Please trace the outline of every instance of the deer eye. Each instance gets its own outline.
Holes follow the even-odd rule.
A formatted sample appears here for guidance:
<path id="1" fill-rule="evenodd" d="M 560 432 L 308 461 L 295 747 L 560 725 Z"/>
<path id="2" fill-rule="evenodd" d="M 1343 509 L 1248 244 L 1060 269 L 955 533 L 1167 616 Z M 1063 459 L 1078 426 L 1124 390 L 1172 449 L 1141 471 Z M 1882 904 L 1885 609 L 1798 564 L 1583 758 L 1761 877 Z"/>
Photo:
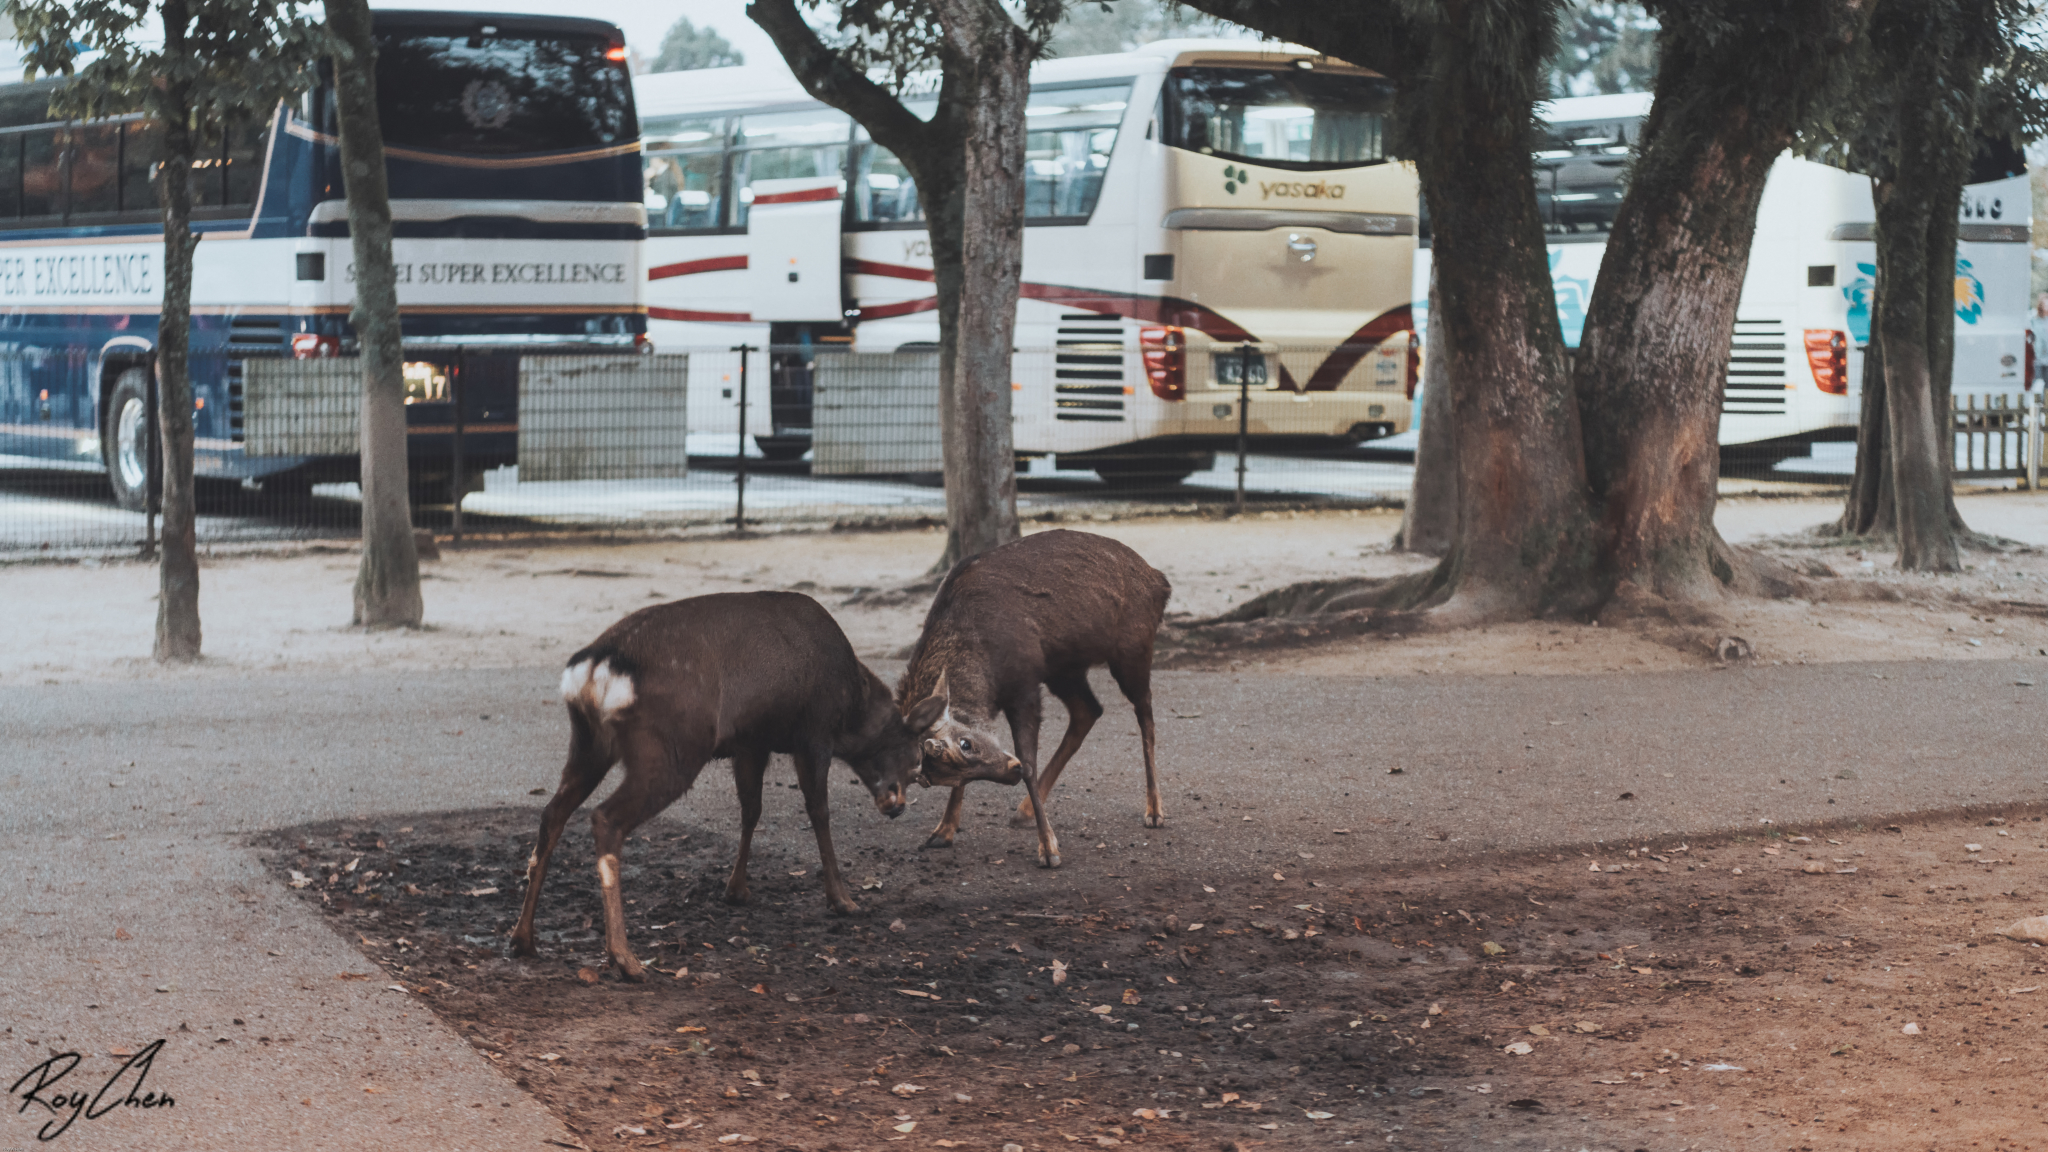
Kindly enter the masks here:
<path id="1" fill-rule="evenodd" d="M 966 738 L 962 738 L 957 742 L 961 752 L 970 754 L 974 751 L 972 741 Z"/>

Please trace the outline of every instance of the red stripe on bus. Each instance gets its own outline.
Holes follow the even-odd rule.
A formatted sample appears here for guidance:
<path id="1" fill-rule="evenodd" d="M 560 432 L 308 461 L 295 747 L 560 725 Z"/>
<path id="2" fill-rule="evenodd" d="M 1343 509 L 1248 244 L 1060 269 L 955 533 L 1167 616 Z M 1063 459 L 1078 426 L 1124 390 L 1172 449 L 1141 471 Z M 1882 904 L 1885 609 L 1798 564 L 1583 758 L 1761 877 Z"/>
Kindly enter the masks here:
<path id="1" fill-rule="evenodd" d="M 1333 391 L 1365 355 L 1395 333 L 1413 329 L 1411 305 L 1400 305 L 1380 315 L 1356 331 L 1319 364 L 1310 377 L 1307 386 L 1308 391 Z"/>
<path id="2" fill-rule="evenodd" d="M 756 195 L 751 202 L 753 206 L 837 200 L 841 196 L 835 186 L 783 193 Z"/>
<path id="3" fill-rule="evenodd" d="M 866 275 L 923 282 L 933 282 L 935 278 L 934 270 L 858 259 L 848 261 L 848 270 L 854 274 Z"/>
<path id="4" fill-rule="evenodd" d="M 743 270 L 749 268 L 749 256 L 743 255 L 709 258 L 687 261 L 650 268 L 647 277 L 650 281 L 701 273 L 734 270 Z"/>
<path id="5" fill-rule="evenodd" d="M 752 318 L 750 313 L 742 312 L 719 312 L 664 308 L 651 306 L 647 308 L 648 318 L 665 320 L 707 322 L 751 322 Z"/>

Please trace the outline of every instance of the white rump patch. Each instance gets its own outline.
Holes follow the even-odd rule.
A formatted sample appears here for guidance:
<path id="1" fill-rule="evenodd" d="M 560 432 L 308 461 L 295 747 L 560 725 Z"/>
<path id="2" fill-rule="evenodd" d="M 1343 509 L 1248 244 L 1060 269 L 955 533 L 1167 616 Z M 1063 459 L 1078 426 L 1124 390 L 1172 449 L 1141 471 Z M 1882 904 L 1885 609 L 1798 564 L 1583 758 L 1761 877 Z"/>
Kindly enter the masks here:
<path id="1" fill-rule="evenodd" d="M 561 692 L 564 702 L 573 705 L 579 702 L 598 714 L 600 719 L 610 719 L 634 703 L 637 697 L 631 676 L 614 671 L 609 664 L 594 664 L 590 661 L 582 661 L 565 669 L 561 682 Z"/>

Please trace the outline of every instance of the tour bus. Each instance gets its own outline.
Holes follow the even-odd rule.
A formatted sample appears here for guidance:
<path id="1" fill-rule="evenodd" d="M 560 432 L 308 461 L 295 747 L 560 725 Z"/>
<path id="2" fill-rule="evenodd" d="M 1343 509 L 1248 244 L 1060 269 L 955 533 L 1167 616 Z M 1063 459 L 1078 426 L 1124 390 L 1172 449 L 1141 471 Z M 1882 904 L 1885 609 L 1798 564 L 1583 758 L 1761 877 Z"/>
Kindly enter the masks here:
<path id="1" fill-rule="evenodd" d="M 466 428 L 466 459 L 479 468 L 512 461 L 520 352 L 633 352 L 646 341 L 639 296 L 644 229 L 638 129 L 621 32 L 601 20 L 450 12 L 378 11 L 373 14 L 404 339 L 410 444 L 416 470 L 445 469 L 455 427 Z M 56 80 L 0 88 L 0 452 L 66 464 L 104 464 L 118 502 L 139 509 L 146 495 L 146 396 L 159 326 L 164 245 L 156 184 L 161 131 L 140 114 L 80 123 L 52 122 L 47 109 Z M 198 474 L 242 481 L 354 479 L 355 455 L 297 453 L 245 443 L 245 383 L 252 361 L 353 354 L 353 276 L 331 74 L 299 99 L 208 137 L 192 169 L 196 246 L 191 337 Z M 461 413 L 451 403 L 450 372 L 459 368 Z"/>
<path id="2" fill-rule="evenodd" d="M 1412 338 L 1409 301 L 1417 193 L 1415 172 L 1383 151 L 1390 81 L 1305 49 L 1232 41 L 1162 41 L 1129 53 L 1046 61 L 1034 66 L 1027 113 L 1026 220 L 1013 392 L 1016 450 L 1115 478 L 1184 476 L 1237 431 L 1240 373 L 1249 372 L 1251 438 L 1339 443 L 1391 434 L 1407 427 Z M 766 408 L 747 430 L 769 455 L 802 453 L 810 442 L 810 366 L 822 354 L 930 349 L 938 339 L 932 266 L 918 190 L 905 167 L 845 115 L 813 101 L 780 63 L 646 76 L 636 82 L 645 150 L 649 333 L 660 349 L 727 349 L 742 343 L 775 346 Z M 736 428 L 726 391 L 703 390 L 690 426 Z M 929 116 L 934 99 L 911 99 L 911 110 Z"/>
<path id="3" fill-rule="evenodd" d="M 1869 177 L 1787 154 L 1778 158 L 1767 179 L 1733 334 L 1723 404 L 1720 443 L 1757 457 L 1800 455 L 1815 440 L 1853 440 L 1860 407 L 1863 356 L 1870 339 L 1872 290 L 1875 278 L 1874 210 Z M 1956 325 L 1953 386 L 1956 394 L 2021 392 L 2032 387 L 2034 350 L 2028 333 L 2031 199 L 2022 154 L 2008 145 L 1989 141 L 1981 147 L 1965 189 L 1954 278 Z M 1576 349 L 1615 213 L 1623 197 L 1625 172 L 1652 97 L 1637 93 L 1557 99 L 1542 107 L 1543 132 L 1534 155 L 1538 199 L 1549 236 L 1549 260 L 1565 342 Z M 1427 252 L 1418 261 L 1416 299 L 1427 299 Z"/>

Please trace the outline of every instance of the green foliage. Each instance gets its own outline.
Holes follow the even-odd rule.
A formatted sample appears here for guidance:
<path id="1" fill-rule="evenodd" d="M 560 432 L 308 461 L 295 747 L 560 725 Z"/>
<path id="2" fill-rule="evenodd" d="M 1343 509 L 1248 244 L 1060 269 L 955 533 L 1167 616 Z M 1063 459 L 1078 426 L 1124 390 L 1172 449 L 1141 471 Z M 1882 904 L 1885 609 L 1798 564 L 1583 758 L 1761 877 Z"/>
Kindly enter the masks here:
<path id="1" fill-rule="evenodd" d="M 1648 91 L 1656 78 L 1658 22 L 1641 4 L 1608 0 L 1574 0 L 1562 14 L 1558 50 L 1550 64 L 1550 91 L 1556 97 Z"/>
<path id="2" fill-rule="evenodd" d="M 828 18 L 836 15 L 836 36 L 830 46 L 851 65 L 884 78 L 891 89 L 901 91 L 914 84 L 919 76 L 951 69 L 972 69 L 974 61 L 948 60 L 943 48 L 940 23 L 933 6 L 924 0 L 801 0 L 804 6 Z M 1006 6 L 1019 21 L 1031 43 L 1042 52 L 1067 8 L 1067 0 L 1025 0 Z"/>
<path id="3" fill-rule="evenodd" d="M 652 73 L 728 67 L 745 64 L 744 56 L 711 27 L 697 28 L 688 17 L 681 17 L 665 34 L 656 57 L 650 66 Z"/>
<path id="4" fill-rule="evenodd" d="M 1248 38 L 1258 36 L 1247 28 L 1200 14 L 1171 0 L 1095 0 L 1072 5 L 1054 28 L 1046 48 L 1047 56 L 1068 57 L 1125 52 L 1161 39 L 1189 37 Z"/>
<path id="5" fill-rule="evenodd" d="M 86 118 L 140 110 L 160 120 L 183 120 L 195 130 L 253 114 L 312 85 L 311 62 L 325 50 L 324 25 L 302 14 L 300 5 L 286 0 L 158 0 L 19 0 L 10 7 L 24 51 L 26 77 L 42 74 L 72 78 L 52 96 L 51 115 L 62 118 Z M 174 26 L 183 32 L 183 52 L 165 32 Z"/>

